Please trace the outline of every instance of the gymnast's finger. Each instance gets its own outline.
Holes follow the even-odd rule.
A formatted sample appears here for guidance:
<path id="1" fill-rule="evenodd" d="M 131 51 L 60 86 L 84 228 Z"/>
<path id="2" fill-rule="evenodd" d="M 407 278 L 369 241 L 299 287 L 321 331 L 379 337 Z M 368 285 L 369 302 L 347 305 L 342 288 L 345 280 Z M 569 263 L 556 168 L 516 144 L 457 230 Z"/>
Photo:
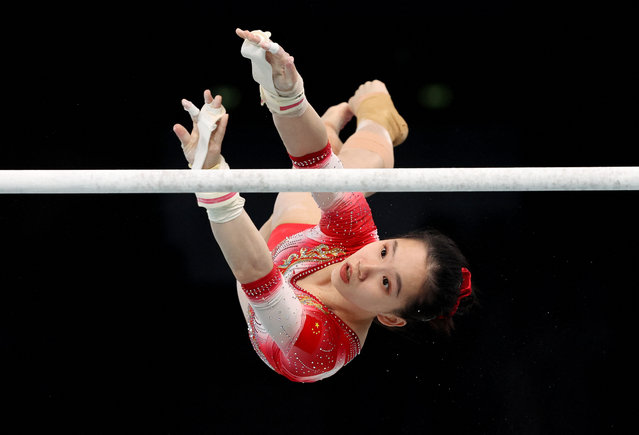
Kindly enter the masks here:
<path id="1" fill-rule="evenodd" d="M 261 41 L 260 37 L 247 30 L 243 30 L 238 28 L 236 30 L 236 34 L 240 37 L 256 44 L 257 44 Z"/>
<path id="2" fill-rule="evenodd" d="M 204 94 L 205 99 L 205 103 L 211 108 L 215 109 L 219 109 L 222 105 L 222 98 L 220 95 L 216 95 L 213 99 L 211 92 L 207 89 Z"/>
<path id="3" fill-rule="evenodd" d="M 181 101 L 183 108 L 189 113 L 194 123 L 197 121 L 197 118 L 199 114 L 199 110 L 193 103 L 188 100 L 184 99 Z"/>
<path id="4" fill-rule="evenodd" d="M 204 100 L 205 104 L 210 104 L 213 102 L 213 98 L 211 93 L 209 89 L 206 89 L 204 92 Z"/>
<path id="5" fill-rule="evenodd" d="M 212 138 L 213 141 L 220 143 L 224 137 L 226 129 L 228 122 L 229 116 L 230 115 L 226 114 L 221 117 L 219 121 L 217 127 L 213 133 Z"/>
<path id="6" fill-rule="evenodd" d="M 213 101 L 212 106 L 212 107 L 217 109 L 218 108 L 222 107 L 222 96 L 218 95 L 216 95 Z"/>
<path id="7" fill-rule="evenodd" d="M 183 148 L 190 140 L 190 135 L 188 131 L 180 124 L 175 124 L 173 127 L 173 131 L 177 137 L 180 141 Z"/>

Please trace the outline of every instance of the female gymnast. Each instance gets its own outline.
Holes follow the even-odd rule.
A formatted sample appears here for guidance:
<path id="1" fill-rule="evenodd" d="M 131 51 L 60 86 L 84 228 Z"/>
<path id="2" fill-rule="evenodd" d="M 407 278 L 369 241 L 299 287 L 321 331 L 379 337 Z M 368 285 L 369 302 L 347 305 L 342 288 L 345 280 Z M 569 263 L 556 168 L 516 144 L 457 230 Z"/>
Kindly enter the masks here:
<path id="1" fill-rule="evenodd" d="M 427 322 L 448 332 L 453 328 L 453 316 L 464 311 L 475 300 L 465 259 L 453 241 L 438 232 L 425 231 L 389 240 L 379 240 L 365 195 L 357 192 L 325 193 L 279 193 L 268 221 L 258 230 L 243 208 L 244 200 L 238 193 L 196 193 L 198 204 L 206 209 L 213 233 L 238 283 L 238 296 L 248 324 L 249 335 L 255 351 L 270 368 L 294 382 L 313 382 L 331 376 L 360 353 L 373 320 L 389 327 L 401 327 L 414 322 Z M 408 127 L 396 110 L 385 85 L 377 80 L 360 85 L 350 100 L 329 108 L 321 118 L 306 99 L 302 80 L 290 55 L 270 39 L 270 33 L 237 29 L 236 34 L 244 40 L 240 53 L 251 60 L 254 79 L 258 82 L 262 101 L 272 113 L 274 123 L 296 170 L 312 168 L 391 168 L 394 163 L 393 149 L 407 137 Z M 206 169 L 229 169 L 219 151 L 229 117 L 224 113 L 221 96 L 214 97 L 208 90 L 204 92 L 205 103 L 200 112 L 189 100 L 181 101 L 195 123 L 192 132 L 177 123 L 174 128 L 190 166 L 194 164 L 198 141 L 203 137 L 208 151 L 201 164 Z M 343 143 L 339 137 L 340 131 L 353 116 L 357 119 L 357 130 Z"/>

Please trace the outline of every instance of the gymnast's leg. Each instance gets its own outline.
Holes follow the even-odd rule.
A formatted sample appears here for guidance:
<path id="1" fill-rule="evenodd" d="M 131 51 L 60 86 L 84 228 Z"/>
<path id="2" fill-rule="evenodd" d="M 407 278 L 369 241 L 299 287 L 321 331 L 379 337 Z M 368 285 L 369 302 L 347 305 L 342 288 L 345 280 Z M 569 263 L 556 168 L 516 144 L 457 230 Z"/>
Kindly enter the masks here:
<path id="1" fill-rule="evenodd" d="M 361 85 L 347 103 L 341 103 L 331 107 L 322 115 L 321 119 L 334 152 L 340 157 L 345 168 L 392 168 L 394 163 L 394 144 L 404 140 L 397 137 L 398 133 L 405 136 L 404 129 L 400 133 L 389 126 L 389 121 L 376 115 L 382 111 L 388 111 L 394 118 L 399 117 L 392 103 L 386 87 L 381 81 L 375 80 Z M 316 224 L 320 217 L 319 209 L 309 193 L 284 192 L 277 195 L 272 215 L 260 231 L 267 241 L 272 229 L 283 223 L 301 223 Z M 355 115 L 358 123 L 356 130 L 343 144 L 339 136 L 341 130 Z M 374 111 L 375 115 L 367 115 L 371 101 L 381 109 Z M 383 102 L 375 101 L 380 94 L 388 96 Z M 389 131 L 393 131 L 394 137 Z"/>
<path id="2" fill-rule="evenodd" d="M 400 144 L 406 139 L 408 128 L 404 120 L 395 109 L 385 84 L 377 79 L 361 85 L 347 103 L 341 103 L 328 109 L 322 118 L 327 130 L 331 144 L 336 143 L 333 148 L 346 168 L 392 168 L 394 164 L 394 147 Z M 339 133 L 354 115 L 357 119 L 357 130 L 343 144 L 339 137 Z"/>

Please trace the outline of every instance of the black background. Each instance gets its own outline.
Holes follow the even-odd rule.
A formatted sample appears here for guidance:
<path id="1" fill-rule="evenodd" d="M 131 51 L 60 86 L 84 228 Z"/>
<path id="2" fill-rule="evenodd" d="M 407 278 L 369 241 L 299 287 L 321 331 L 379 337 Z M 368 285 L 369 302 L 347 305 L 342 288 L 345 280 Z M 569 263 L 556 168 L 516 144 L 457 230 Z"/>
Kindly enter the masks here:
<path id="1" fill-rule="evenodd" d="M 430 225 L 454 237 L 468 257 L 483 307 L 459 321 L 450 339 L 425 331 L 416 342 L 375 326 L 360 356 L 330 379 L 309 385 L 294 384 L 271 372 L 252 351 L 236 299 L 234 281 L 210 233 L 205 216 L 191 195 L 0 195 L 0 236 L 4 253 L 0 278 L 1 433 L 130 433 L 309 433 L 362 432 L 486 434 L 581 434 L 626 433 L 623 418 L 633 401 L 624 397 L 636 380 L 635 334 L 638 197 L 635 192 L 493 193 L 380 193 L 369 198 L 382 238 Z M 624 106 L 636 102 L 632 88 L 629 12 L 615 6 L 500 2 L 410 2 L 401 0 L 378 5 L 356 2 L 180 2 L 173 4 L 126 2 L 24 4 L 3 13 L 3 90 L 6 115 L 0 152 L 0 169 L 149 169 L 186 167 L 172 124 L 189 121 L 179 102 L 184 97 L 200 104 L 203 89 L 223 90 L 231 116 L 223 151 L 232 168 L 286 168 L 290 164 L 250 75 L 250 62 L 240 56 L 235 27 L 268 30 L 296 59 L 310 101 L 319 112 L 350 97 L 360 83 L 377 78 L 385 82 L 411 129 L 408 140 L 396 150 L 396 167 L 568 166 L 636 166 L 636 110 Z M 274 194 L 245 194 L 247 210 L 259 226 L 268 216 Z M 424 93 L 435 85 L 450 91 L 451 103 L 440 108 L 424 103 Z"/>

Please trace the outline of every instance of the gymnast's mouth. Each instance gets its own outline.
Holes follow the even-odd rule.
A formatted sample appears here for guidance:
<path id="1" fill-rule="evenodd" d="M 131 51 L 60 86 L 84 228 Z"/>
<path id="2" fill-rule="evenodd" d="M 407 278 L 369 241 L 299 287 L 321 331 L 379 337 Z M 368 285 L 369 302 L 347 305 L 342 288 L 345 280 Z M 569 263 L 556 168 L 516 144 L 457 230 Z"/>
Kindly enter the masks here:
<path id="1" fill-rule="evenodd" d="M 340 269 L 340 276 L 343 282 L 347 284 L 350 282 L 351 269 L 347 262 L 344 262 L 344 263 Z"/>

